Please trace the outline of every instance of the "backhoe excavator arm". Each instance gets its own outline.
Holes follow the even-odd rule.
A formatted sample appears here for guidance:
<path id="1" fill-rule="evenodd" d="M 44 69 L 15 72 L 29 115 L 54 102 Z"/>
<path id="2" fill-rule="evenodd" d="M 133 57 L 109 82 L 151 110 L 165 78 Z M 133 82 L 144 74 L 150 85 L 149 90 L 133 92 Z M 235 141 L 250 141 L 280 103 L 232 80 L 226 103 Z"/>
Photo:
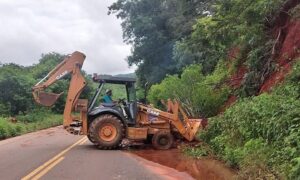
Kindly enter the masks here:
<path id="1" fill-rule="evenodd" d="M 64 112 L 64 119 L 63 124 L 65 128 L 69 128 L 71 123 L 78 118 L 71 115 L 74 110 L 79 110 L 81 113 L 81 118 L 79 118 L 83 124 L 83 128 L 86 132 L 86 118 L 87 100 L 78 99 L 82 91 L 86 84 L 85 79 L 81 73 L 81 68 L 84 62 L 85 58 L 84 54 L 76 51 L 66 58 L 51 71 L 40 81 L 32 88 L 35 101 L 40 104 L 46 106 L 52 106 L 56 101 L 62 93 L 58 94 L 44 92 L 44 90 L 54 83 L 68 74 L 71 74 L 71 79 L 67 96 Z"/>

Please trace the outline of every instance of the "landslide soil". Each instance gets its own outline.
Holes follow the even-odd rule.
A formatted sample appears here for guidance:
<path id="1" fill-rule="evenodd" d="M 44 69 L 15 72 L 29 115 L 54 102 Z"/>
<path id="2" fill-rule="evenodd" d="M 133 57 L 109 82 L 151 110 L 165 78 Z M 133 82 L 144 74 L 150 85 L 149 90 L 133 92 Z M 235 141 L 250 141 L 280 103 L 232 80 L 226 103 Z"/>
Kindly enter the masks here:
<path id="1" fill-rule="evenodd" d="M 136 149 L 129 151 L 132 153 L 141 157 L 145 159 L 159 164 L 165 166 L 175 169 L 180 172 L 184 172 L 187 173 L 196 179 L 202 180 L 207 179 L 222 180 L 233 179 L 235 175 L 235 172 L 227 167 L 221 162 L 210 158 L 196 159 L 189 157 L 183 154 L 179 149 L 161 150 L 156 150 L 148 148 L 149 149 Z"/>
<path id="2" fill-rule="evenodd" d="M 275 41 L 274 50 L 274 55 L 272 51 L 272 58 L 274 62 L 275 66 L 275 70 L 266 78 L 261 87 L 258 94 L 266 92 L 270 92 L 274 86 L 284 81 L 285 77 L 289 74 L 292 69 L 292 64 L 300 58 L 300 17 L 298 11 L 296 17 L 288 12 L 293 9 L 300 5 L 300 0 L 287 0 L 284 4 L 280 11 L 275 19 L 275 23 L 269 27 L 269 31 L 270 31 Z M 241 86 L 247 72 L 248 71 L 246 66 L 242 64 L 238 67 L 236 73 L 232 74 L 227 83 L 232 89 L 237 89 Z M 238 97 L 232 94 L 219 112 L 223 112 L 230 106 L 235 103 Z M 228 59 L 232 61 L 236 60 L 238 56 L 240 48 L 236 47 L 228 52 Z"/>

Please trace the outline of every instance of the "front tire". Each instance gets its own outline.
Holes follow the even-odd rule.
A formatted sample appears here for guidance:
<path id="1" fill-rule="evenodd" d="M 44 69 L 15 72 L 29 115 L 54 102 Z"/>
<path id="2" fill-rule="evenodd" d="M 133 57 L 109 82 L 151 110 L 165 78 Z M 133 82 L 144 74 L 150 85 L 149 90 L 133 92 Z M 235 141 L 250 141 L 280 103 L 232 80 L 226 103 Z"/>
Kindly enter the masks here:
<path id="1" fill-rule="evenodd" d="M 87 138 L 88 138 L 90 142 L 95 143 L 93 144 L 97 143 L 95 139 L 93 139 L 93 137 L 90 133 L 90 131 L 87 136 Z"/>
<path id="2" fill-rule="evenodd" d="M 152 144 L 155 149 L 162 150 L 166 150 L 171 148 L 173 144 L 174 140 L 174 138 L 172 134 L 168 132 L 159 131 L 153 135 L 152 140 Z"/>
<path id="3" fill-rule="evenodd" d="M 102 115 L 93 120 L 94 121 L 90 124 L 89 133 L 90 138 L 95 145 L 100 149 L 114 149 L 118 148 L 122 141 L 125 135 L 125 131 L 124 126 L 120 119 L 115 116 L 111 115 Z"/>

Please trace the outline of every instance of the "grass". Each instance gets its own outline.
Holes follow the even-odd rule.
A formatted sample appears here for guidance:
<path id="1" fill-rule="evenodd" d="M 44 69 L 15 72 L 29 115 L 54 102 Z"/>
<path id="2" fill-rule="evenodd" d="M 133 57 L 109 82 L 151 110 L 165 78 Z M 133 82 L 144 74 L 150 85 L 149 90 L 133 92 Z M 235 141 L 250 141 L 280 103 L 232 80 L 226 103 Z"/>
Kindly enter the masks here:
<path id="1" fill-rule="evenodd" d="M 0 139 L 4 139 L 17 136 L 31 132 L 51 127 L 57 126 L 62 124 L 62 116 L 60 115 L 48 113 L 42 112 L 44 113 L 32 113 L 28 115 L 22 116 L 17 116 L 17 122 L 15 123 L 11 122 L 9 118 L 1 118 L 0 116 Z"/>
<path id="2" fill-rule="evenodd" d="M 182 149 L 184 153 L 185 154 L 192 157 L 199 159 L 203 157 L 211 157 L 213 156 L 213 152 L 212 151 L 208 145 L 204 143 L 202 143 L 196 146 L 191 146 L 187 145 L 182 148 Z"/>

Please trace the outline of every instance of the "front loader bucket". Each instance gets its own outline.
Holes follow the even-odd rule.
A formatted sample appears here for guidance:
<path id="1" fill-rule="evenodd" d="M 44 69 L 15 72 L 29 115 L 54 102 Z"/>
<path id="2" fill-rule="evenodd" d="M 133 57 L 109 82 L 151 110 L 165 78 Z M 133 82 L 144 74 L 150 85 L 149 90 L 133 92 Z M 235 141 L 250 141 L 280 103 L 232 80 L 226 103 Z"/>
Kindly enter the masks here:
<path id="1" fill-rule="evenodd" d="M 193 141 L 195 137 L 195 136 L 199 129 L 201 124 L 202 119 L 188 119 L 190 127 L 190 131 L 188 132 L 189 134 L 189 141 Z"/>
<path id="2" fill-rule="evenodd" d="M 57 100 L 63 93 L 58 94 L 52 93 L 43 92 L 39 92 L 36 94 L 34 93 L 36 92 L 33 93 L 35 101 L 40 104 L 44 106 L 48 106 L 48 107 L 53 105 Z"/>

